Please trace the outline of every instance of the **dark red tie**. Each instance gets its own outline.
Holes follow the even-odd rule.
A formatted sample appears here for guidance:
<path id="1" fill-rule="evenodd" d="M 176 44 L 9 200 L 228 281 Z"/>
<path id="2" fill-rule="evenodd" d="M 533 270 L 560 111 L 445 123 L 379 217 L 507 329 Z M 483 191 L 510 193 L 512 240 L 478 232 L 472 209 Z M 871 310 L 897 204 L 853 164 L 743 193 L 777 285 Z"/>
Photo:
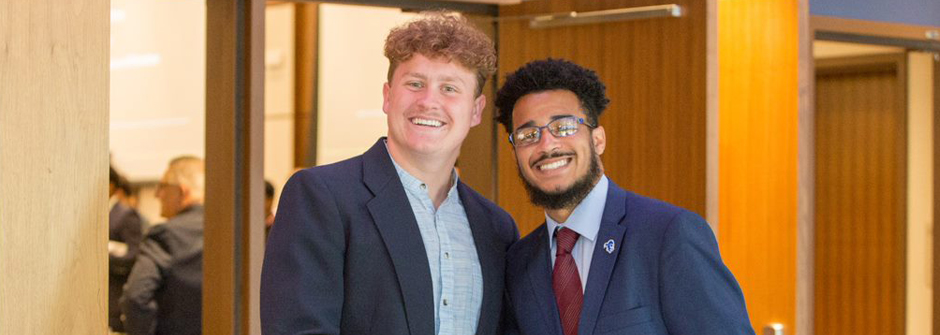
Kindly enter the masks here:
<path id="1" fill-rule="evenodd" d="M 577 335 L 579 321 L 583 298 L 582 288 L 579 273 L 571 252 L 579 236 L 574 230 L 561 228 L 556 233 L 556 256 L 553 273 L 553 287 L 560 316 L 564 335 Z"/>

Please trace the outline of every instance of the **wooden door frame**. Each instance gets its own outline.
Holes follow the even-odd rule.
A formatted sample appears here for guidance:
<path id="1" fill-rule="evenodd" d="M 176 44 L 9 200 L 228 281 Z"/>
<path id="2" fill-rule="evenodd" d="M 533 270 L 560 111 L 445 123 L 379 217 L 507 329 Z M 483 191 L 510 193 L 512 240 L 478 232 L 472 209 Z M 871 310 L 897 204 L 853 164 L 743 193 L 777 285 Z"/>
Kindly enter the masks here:
<path id="1" fill-rule="evenodd" d="M 940 53 L 940 40 L 927 38 L 931 33 L 940 30 L 938 27 L 840 18 L 814 15 L 810 17 L 809 63 L 814 63 L 811 52 L 811 44 L 813 40 L 822 40 L 903 47 Z M 933 333 L 940 334 L 940 286 L 936 283 L 940 276 L 940 232 L 937 228 L 937 222 L 940 222 L 940 121 L 940 71 L 940 66 L 935 62 L 934 67 L 934 170 L 933 249 Z M 807 78 L 815 78 L 815 66 L 811 65 L 804 69 L 808 74 Z M 815 91 L 815 79 L 805 83 L 810 92 Z M 812 246 L 802 249 L 810 253 L 809 267 L 812 268 Z M 812 232 L 805 232 L 801 229 L 800 237 L 808 236 L 812 238 Z M 812 334 L 812 324 L 810 324 L 810 332 L 800 334 Z M 813 314 L 811 305 L 808 313 Z M 805 280 L 805 276 L 800 276 L 800 280 Z M 801 154 L 801 160 L 806 156 Z M 801 135 L 801 137 L 812 135 Z M 811 273 L 809 279 L 813 278 Z"/>
<path id="2" fill-rule="evenodd" d="M 933 74 L 934 84 L 933 96 L 934 102 L 934 164 L 934 202 L 933 220 L 934 224 L 933 233 L 933 274 L 932 278 L 933 284 L 933 334 L 940 334 L 940 291 L 937 282 L 940 277 L 940 244 L 940 230 L 937 229 L 937 223 L 940 218 L 940 177 L 940 140 L 940 110 L 940 65 L 935 61 Z"/>

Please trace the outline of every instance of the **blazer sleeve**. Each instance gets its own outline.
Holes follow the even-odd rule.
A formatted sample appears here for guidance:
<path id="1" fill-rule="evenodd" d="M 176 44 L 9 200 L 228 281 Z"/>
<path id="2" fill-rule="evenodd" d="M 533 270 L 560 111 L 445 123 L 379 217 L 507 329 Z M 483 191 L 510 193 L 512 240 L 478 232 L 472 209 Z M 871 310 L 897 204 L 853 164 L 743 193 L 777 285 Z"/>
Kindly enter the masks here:
<path id="1" fill-rule="evenodd" d="M 294 175 L 284 187 L 273 227 L 268 238 L 262 272 L 260 297 L 261 323 L 264 334 L 340 334 L 344 296 L 344 278 L 345 228 L 332 192 L 324 182 L 310 170 L 304 170 Z"/>
<path id="2" fill-rule="evenodd" d="M 660 258 L 661 276 L 661 302 L 665 324 L 670 334 L 754 334 L 748 316 L 742 291 L 729 269 L 724 264 L 720 256 L 717 242 L 711 229 L 703 219 L 694 213 L 682 211 L 667 226 L 664 235 Z"/>
<path id="3" fill-rule="evenodd" d="M 143 243 L 140 256 L 133 266 L 124 289 L 124 293 L 120 299 L 119 304 L 125 317 L 124 322 L 126 332 L 130 335 L 136 335 L 153 334 L 156 327 L 156 316 L 159 307 L 155 299 L 156 292 L 162 288 L 164 283 L 164 274 L 172 260 L 170 256 L 159 241 L 159 237 L 164 227 L 158 226 Z"/>
<path id="4" fill-rule="evenodd" d="M 127 251 L 125 255 L 121 256 L 116 256 L 110 255 L 110 269 L 112 274 L 123 275 L 128 275 L 139 253 L 140 245 L 142 238 L 142 223 L 140 215 L 134 210 L 128 210 L 127 214 L 122 218 L 121 227 L 118 233 L 120 235 L 121 241 L 127 245 Z"/>
<path id="5" fill-rule="evenodd" d="M 521 333 L 515 315 L 509 292 L 507 291 L 504 295 L 502 312 L 501 319 L 501 328 L 502 332 L 499 334 L 508 335 L 520 335 Z"/>

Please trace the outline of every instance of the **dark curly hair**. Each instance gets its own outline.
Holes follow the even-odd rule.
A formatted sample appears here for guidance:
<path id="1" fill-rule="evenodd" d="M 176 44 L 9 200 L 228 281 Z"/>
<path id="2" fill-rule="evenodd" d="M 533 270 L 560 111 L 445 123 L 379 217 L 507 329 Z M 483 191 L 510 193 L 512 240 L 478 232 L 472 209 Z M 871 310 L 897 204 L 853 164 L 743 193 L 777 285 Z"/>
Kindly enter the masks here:
<path id="1" fill-rule="evenodd" d="M 476 96 L 482 95 L 482 89 L 486 81 L 496 70 L 496 55 L 494 42 L 465 18 L 455 13 L 440 11 L 426 11 L 417 19 L 392 29 L 386 40 L 385 49 L 385 55 L 390 63 L 387 76 L 390 83 L 393 74 L 398 65 L 409 60 L 416 54 L 421 54 L 429 58 L 441 57 L 450 61 L 455 61 L 475 73 L 477 79 Z"/>
<path id="2" fill-rule="evenodd" d="M 530 62 L 508 75 L 505 82 L 498 92 L 495 101 L 495 105 L 498 111 L 496 120 L 503 125 L 508 133 L 513 132 L 512 115 L 515 104 L 522 97 L 528 94 L 560 89 L 573 92 L 578 98 L 591 125 L 598 126 L 598 119 L 610 102 L 606 95 L 606 87 L 600 80 L 595 72 L 567 60 L 550 58 Z"/>

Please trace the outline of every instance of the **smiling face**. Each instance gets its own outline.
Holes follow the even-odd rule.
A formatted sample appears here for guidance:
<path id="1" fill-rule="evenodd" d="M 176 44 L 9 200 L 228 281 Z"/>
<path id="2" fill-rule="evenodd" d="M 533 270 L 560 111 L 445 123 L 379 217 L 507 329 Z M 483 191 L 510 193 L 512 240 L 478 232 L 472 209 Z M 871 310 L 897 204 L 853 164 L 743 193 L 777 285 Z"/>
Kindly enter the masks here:
<path id="1" fill-rule="evenodd" d="M 396 157 L 396 159 L 406 159 L 410 156 L 422 156 L 431 155 L 456 158 L 459 153 L 460 147 L 470 128 L 480 123 L 482 111 L 485 104 L 485 95 L 475 95 L 477 82 L 475 73 L 457 63 L 440 59 L 430 59 L 421 54 L 415 54 L 412 58 L 399 64 L 395 70 L 390 82 L 385 85 L 383 111 L 387 114 L 388 130 L 388 140 L 390 151 L 403 153 L 407 157 Z"/>
<path id="2" fill-rule="evenodd" d="M 546 129 L 542 130 L 541 139 L 536 143 L 514 148 L 519 171 L 535 204 L 546 208 L 555 209 L 576 205 L 593 187 L 603 172 L 598 156 L 603 153 L 606 145 L 605 133 L 603 127 L 598 127 L 592 130 L 586 125 L 578 125 L 578 132 L 568 137 L 555 137 Z M 525 95 L 516 102 L 512 114 L 513 130 L 528 126 L 543 126 L 556 119 L 568 116 L 587 119 L 578 97 L 569 90 L 552 90 Z"/>

